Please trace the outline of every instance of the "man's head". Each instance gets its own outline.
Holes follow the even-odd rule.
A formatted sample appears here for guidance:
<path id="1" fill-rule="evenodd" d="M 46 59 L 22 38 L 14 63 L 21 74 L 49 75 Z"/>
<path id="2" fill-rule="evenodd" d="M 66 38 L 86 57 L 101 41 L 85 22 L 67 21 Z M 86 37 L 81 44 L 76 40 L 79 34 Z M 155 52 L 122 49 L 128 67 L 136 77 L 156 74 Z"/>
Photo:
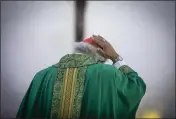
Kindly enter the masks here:
<path id="1" fill-rule="evenodd" d="M 107 58 L 104 57 L 103 54 L 102 54 L 99 52 L 98 52 L 97 48 L 101 48 L 96 44 L 97 43 L 93 41 L 91 37 L 89 38 L 88 38 L 84 40 L 81 42 L 75 44 L 75 48 L 74 53 L 80 53 L 87 54 L 92 56 L 97 60 L 101 62 L 103 62 L 107 61 Z"/>

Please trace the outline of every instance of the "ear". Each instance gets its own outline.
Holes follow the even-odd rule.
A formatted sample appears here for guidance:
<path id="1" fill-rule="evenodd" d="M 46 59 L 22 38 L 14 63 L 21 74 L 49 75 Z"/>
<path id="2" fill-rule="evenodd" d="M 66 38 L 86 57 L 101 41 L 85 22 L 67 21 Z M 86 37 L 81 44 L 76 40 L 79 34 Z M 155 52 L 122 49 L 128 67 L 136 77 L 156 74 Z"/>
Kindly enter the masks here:
<path id="1" fill-rule="evenodd" d="M 73 42 L 72 45 L 73 43 L 72 48 L 73 46 L 73 52 L 75 52 L 75 50 L 78 46 L 80 42 Z"/>
<path id="2" fill-rule="evenodd" d="M 77 48 L 80 43 L 81 42 L 73 42 L 73 47 L 75 50 L 76 46 Z"/>

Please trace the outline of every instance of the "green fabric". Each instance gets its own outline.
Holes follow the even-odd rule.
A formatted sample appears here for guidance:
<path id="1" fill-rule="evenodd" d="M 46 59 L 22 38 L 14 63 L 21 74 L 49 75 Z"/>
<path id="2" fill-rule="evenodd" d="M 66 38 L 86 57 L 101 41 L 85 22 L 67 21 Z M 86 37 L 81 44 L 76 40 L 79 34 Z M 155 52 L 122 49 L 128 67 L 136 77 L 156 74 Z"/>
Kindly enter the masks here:
<path id="1" fill-rule="evenodd" d="M 92 57 L 88 55 L 78 54 L 70 54 L 61 58 L 60 62 L 55 65 L 58 69 L 58 73 L 57 78 L 54 85 L 53 97 L 51 114 L 51 118 L 79 118 L 80 115 L 82 98 L 84 93 L 84 85 L 85 75 L 87 68 L 87 66 L 93 64 L 97 63 L 97 61 Z M 76 71 L 76 77 L 73 76 L 75 69 Z M 69 87 L 68 90 L 65 88 Z M 73 91 L 74 93 L 72 94 L 71 92 Z M 63 99 L 64 96 L 64 101 Z M 72 102 L 71 104 L 69 103 Z"/>
<path id="2" fill-rule="evenodd" d="M 98 62 L 93 56 L 84 54 L 69 54 L 61 58 L 61 60 L 59 61 L 60 62 L 54 65 L 54 66 L 58 68 L 73 68 L 84 67 L 89 65 L 94 64 Z"/>
<path id="3" fill-rule="evenodd" d="M 99 63 L 99 64 L 92 65 L 88 67 L 86 75 L 85 90 L 85 91 L 83 99 L 82 106 L 81 118 L 95 118 L 100 119 L 98 118 L 115 119 L 130 118 L 134 118 L 138 107 L 141 100 L 145 92 L 146 88 L 146 86 L 142 79 L 139 77 L 137 73 L 133 71 L 130 67 L 126 66 L 124 66 L 118 70 L 113 66 Z"/>
<path id="4" fill-rule="evenodd" d="M 23 99 L 19 109 L 16 117 L 19 118 L 34 118 L 39 117 L 44 118 L 48 118 L 50 117 L 51 105 L 52 97 L 54 82 L 56 78 L 56 76 L 57 68 L 56 68 L 52 66 L 37 73 L 33 79 Z"/>
<path id="5" fill-rule="evenodd" d="M 123 66 L 118 70 L 113 66 L 99 63 L 94 59 L 86 55 L 74 54 L 72 55 L 67 55 L 60 60 L 60 62 L 52 66 L 37 73 L 30 85 L 29 88 L 24 97 L 17 114 L 17 118 L 50 118 L 52 110 L 53 92 L 56 81 L 58 77 L 59 71 L 63 70 L 66 68 L 80 68 L 87 69 L 85 74 L 83 94 L 83 98 L 79 102 L 81 106 L 80 118 L 107 118 L 107 119 L 111 118 L 116 119 L 129 118 L 134 118 L 138 107 L 142 98 L 145 94 L 146 86 L 142 79 L 138 75 L 134 70 L 127 66 Z M 60 72 L 63 76 L 64 74 Z"/>

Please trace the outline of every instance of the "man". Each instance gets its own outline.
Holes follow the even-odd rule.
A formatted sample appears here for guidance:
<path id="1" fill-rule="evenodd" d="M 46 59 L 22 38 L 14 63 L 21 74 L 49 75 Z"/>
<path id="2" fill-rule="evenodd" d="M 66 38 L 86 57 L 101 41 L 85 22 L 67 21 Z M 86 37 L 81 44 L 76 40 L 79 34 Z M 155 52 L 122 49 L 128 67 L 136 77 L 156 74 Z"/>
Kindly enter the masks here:
<path id="1" fill-rule="evenodd" d="M 61 58 L 61 60 L 56 64 L 41 71 L 37 73 L 32 82 L 22 102 L 17 115 L 17 118 L 95 118 L 99 119 L 103 118 L 110 119 L 120 119 L 124 118 L 128 119 L 135 118 L 135 114 L 141 100 L 144 95 L 146 90 L 146 86 L 144 82 L 138 75 L 135 71 L 125 64 L 123 60 L 113 48 L 103 37 L 99 36 L 93 35 L 93 37 L 87 39 L 81 42 L 76 45 L 74 54 L 69 54 Z M 113 65 L 108 65 L 103 63 L 108 59 L 110 59 L 113 61 Z"/>

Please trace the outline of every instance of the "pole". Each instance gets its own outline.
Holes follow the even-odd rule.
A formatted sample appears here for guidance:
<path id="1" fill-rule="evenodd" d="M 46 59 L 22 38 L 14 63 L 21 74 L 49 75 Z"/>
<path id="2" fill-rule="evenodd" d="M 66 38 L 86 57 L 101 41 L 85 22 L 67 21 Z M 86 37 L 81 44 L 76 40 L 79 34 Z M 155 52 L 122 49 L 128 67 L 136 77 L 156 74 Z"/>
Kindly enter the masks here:
<path id="1" fill-rule="evenodd" d="M 76 0 L 75 5 L 76 3 L 76 28 L 75 33 L 76 31 L 75 35 L 76 34 L 75 42 L 79 42 L 83 40 L 84 34 L 84 17 L 86 2 L 86 0 Z"/>

